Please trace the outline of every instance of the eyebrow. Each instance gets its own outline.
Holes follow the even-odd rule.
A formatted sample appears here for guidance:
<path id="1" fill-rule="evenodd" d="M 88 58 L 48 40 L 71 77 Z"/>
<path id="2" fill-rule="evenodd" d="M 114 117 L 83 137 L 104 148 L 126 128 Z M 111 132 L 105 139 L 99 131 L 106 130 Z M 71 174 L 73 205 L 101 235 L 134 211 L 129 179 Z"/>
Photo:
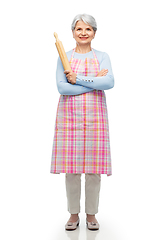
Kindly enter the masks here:
<path id="1" fill-rule="evenodd" d="M 78 26 L 77 25 L 76 29 L 81 28 L 82 30 L 82 27 Z M 93 27 L 90 26 L 86 27 L 87 30 L 87 28 L 91 28 Z"/>

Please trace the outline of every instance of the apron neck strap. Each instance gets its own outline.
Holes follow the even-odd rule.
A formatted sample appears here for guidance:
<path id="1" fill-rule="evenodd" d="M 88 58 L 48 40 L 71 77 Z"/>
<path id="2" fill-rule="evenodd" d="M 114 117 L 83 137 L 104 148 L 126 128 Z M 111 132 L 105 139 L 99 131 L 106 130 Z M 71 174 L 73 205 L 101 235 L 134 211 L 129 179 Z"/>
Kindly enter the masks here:
<path id="1" fill-rule="evenodd" d="M 74 47 L 71 57 L 71 61 L 73 59 L 75 51 L 75 49 Z"/>

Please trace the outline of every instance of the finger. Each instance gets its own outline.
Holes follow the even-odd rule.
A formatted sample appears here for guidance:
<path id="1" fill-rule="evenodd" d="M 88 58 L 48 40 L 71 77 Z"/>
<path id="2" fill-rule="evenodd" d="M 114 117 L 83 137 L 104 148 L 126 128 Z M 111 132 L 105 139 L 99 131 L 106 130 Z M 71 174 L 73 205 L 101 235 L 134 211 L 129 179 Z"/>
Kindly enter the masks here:
<path id="1" fill-rule="evenodd" d="M 70 74 L 68 72 L 66 75 L 67 78 L 70 78 Z"/>
<path id="2" fill-rule="evenodd" d="M 102 73 L 102 76 L 106 76 L 108 72 L 106 71 Z"/>
<path id="3" fill-rule="evenodd" d="M 65 74 L 69 74 L 71 72 L 69 70 L 65 70 L 64 73 Z"/>
<path id="4" fill-rule="evenodd" d="M 108 69 L 103 69 L 100 71 L 104 72 L 109 70 Z"/>

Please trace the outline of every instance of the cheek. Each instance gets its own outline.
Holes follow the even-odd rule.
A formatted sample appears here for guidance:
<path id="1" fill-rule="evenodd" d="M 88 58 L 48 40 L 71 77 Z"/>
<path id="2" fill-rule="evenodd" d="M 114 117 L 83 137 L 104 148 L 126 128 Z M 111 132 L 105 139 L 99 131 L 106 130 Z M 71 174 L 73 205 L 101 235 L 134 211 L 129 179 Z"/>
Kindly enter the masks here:
<path id="1" fill-rule="evenodd" d="M 76 32 L 74 35 L 74 38 L 77 38 L 78 36 L 78 34 Z"/>
<path id="2" fill-rule="evenodd" d="M 73 32 L 73 38 L 77 38 L 78 34 L 75 32 Z"/>
<path id="3" fill-rule="evenodd" d="M 94 38 L 94 34 L 91 34 L 90 37 L 93 38 Z"/>
<path id="4" fill-rule="evenodd" d="M 94 32 L 92 32 L 88 35 L 92 38 L 94 38 L 95 35 Z"/>

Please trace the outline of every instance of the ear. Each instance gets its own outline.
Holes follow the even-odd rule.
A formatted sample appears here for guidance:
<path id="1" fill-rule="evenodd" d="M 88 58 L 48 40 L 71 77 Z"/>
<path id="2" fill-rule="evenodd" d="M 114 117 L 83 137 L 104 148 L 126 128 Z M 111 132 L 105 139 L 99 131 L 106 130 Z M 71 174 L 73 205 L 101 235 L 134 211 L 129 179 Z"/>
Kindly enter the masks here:
<path id="1" fill-rule="evenodd" d="M 94 35 L 93 40 L 95 37 L 96 31 L 94 31 Z"/>
<path id="2" fill-rule="evenodd" d="M 74 30 L 72 30 L 73 37 L 74 39 Z"/>

